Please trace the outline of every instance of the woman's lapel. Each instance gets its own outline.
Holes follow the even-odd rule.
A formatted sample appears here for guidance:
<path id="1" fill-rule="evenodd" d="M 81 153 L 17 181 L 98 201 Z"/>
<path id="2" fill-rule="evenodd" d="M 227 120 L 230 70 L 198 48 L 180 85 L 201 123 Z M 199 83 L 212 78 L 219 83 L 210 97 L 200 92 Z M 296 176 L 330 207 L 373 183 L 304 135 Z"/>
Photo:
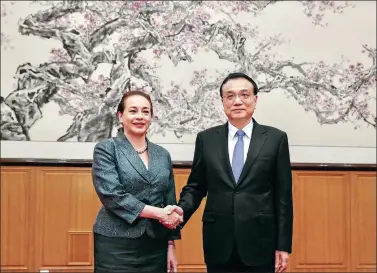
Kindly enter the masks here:
<path id="1" fill-rule="evenodd" d="M 115 138 L 115 142 L 120 151 L 124 154 L 125 158 L 129 161 L 130 164 L 140 175 L 142 177 L 149 183 L 150 183 L 150 175 L 146 167 L 140 157 L 135 150 L 132 145 L 129 141 L 124 134 L 123 130 L 120 130 Z M 149 158 L 150 162 L 151 158 Z"/>

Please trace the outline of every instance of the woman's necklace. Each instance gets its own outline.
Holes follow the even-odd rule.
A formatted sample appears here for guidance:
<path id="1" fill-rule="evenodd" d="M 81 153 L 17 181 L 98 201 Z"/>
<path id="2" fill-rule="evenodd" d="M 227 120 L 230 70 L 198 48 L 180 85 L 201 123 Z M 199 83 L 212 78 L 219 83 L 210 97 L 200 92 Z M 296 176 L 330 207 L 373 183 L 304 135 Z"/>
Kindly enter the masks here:
<path id="1" fill-rule="evenodd" d="M 135 149 L 135 150 L 138 154 L 142 154 L 148 150 L 148 144 L 146 141 L 146 145 L 144 149 L 143 150 L 139 150 L 141 151 Z"/>

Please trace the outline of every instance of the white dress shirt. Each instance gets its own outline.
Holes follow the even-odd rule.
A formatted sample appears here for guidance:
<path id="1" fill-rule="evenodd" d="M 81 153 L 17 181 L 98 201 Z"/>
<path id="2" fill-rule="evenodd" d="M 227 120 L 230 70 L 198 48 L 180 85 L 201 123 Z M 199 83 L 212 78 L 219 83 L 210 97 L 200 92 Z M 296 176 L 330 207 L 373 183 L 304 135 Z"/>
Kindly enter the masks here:
<path id="1" fill-rule="evenodd" d="M 234 126 L 229 122 L 228 123 L 229 132 L 228 135 L 228 150 L 230 162 L 231 166 L 232 164 L 233 154 L 235 146 L 237 142 L 238 138 L 236 135 L 236 133 L 239 129 Z M 245 133 L 244 137 L 243 135 L 244 145 L 244 163 L 245 163 L 250 143 L 253 127 L 253 122 L 252 120 L 242 129 Z"/>

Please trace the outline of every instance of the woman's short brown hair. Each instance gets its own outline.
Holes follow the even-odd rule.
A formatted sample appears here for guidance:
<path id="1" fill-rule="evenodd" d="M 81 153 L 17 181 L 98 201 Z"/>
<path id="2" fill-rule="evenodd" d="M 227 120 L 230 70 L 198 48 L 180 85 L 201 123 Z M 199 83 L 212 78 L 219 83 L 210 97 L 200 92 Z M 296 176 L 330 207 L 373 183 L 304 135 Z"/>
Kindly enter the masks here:
<path id="1" fill-rule="evenodd" d="M 149 95 L 145 92 L 141 90 L 131 90 L 133 91 L 129 91 L 123 94 L 123 96 L 121 99 L 117 109 L 117 112 L 123 113 L 125 108 L 125 101 L 128 97 L 136 95 L 139 95 L 147 99 L 150 104 L 151 112 L 152 117 L 153 115 L 153 107 L 151 99 Z"/>

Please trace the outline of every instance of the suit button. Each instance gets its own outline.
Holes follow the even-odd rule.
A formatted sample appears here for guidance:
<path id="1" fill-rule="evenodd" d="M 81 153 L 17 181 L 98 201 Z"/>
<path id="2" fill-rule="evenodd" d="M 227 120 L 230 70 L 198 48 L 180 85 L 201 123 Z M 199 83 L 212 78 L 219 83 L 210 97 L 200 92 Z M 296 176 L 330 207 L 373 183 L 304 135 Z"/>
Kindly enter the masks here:
<path id="1" fill-rule="evenodd" d="M 235 194 L 238 194 L 240 192 L 236 191 Z"/>

